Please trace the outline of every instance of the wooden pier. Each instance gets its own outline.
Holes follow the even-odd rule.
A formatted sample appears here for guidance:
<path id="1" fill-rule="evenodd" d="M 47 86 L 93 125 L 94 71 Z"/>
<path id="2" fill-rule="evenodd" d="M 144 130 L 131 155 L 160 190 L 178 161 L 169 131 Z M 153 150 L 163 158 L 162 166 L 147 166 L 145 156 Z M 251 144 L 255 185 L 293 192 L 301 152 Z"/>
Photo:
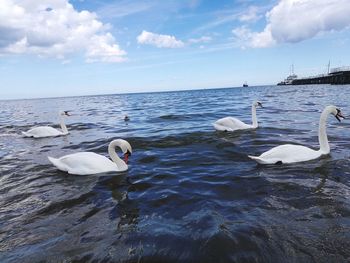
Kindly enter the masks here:
<path id="1" fill-rule="evenodd" d="M 350 84 L 350 67 L 342 67 L 340 68 L 335 68 L 331 70 L 329 74 L 322 74 L 320 75 L 303 78 L 297 78 L 293 79 L 290 83 L 284 83 L 282 82 L 277 85 L 299 85 L 320 84 L 324 84 L 341 85 Z"/>

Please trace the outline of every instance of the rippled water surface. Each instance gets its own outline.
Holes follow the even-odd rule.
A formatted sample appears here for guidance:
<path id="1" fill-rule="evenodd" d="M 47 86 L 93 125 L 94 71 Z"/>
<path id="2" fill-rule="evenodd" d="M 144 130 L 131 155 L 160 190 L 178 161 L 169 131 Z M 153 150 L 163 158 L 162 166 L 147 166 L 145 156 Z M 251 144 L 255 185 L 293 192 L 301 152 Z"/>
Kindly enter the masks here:
<path id="1" fill-rule="evenodd" d="M 97 96 L 32 100 L 0 101 L 0 262 L 349 262 L 350 256 L 350 120 L 340 123 L 333 117 L 328 118 L 328 133 L 332 154 L 310 162 L 289 165 L 262 166 L 249 159 L 248 154 L 259 154 L 274 146 L 288 142 L 318 147 L 317 129 L 320 115 L 325 105 L 334 104 L 341 108 L 345 115 L 350 115 L 350 86 L 302 86 L 280 87 L 273 86 L 145 94 Z M 128 172 L 83 176 L 70 175 L 59 171 L 48 162 L 47 156 L 57 157 L 80 151 L 91 151 L 107 156 L 107 143 L 116 138 L 127 139 L 133 148 Z M 227 116 L 235 116 L 246 122 L 251 122 L 250 106 L 254 99 L 262 100 L 264 107 L 257 112 L 260 127 L 256 130 L 230 133 L 216 132 L 211 125 L 216 119 Z M 50 125 L 58 128 L 58 109 L 71 110 L 74 115 L 66 120 L 70 134 L 65 137 L 38 139 L 23 138 L 20 132 L 39 125 Z M 132 119 L 126 124 L 123 120 L 124 113 Z"/>

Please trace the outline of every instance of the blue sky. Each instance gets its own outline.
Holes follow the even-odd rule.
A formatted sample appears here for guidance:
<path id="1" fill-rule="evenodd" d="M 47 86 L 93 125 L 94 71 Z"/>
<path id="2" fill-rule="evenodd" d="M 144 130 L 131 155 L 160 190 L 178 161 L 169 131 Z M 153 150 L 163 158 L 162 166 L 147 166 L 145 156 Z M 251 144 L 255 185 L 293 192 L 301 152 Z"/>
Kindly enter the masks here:
<path id="1" fill-rule="evenodd" d="M 262 85 L 275 84 L 289 74 L 290 65 L 294 64 L 295 73 L 302 76 L 313 74 L 324 73 L 329 60 L 332 67 L 350 65 L 350 55 L 347 51 L 350 43 L 350 0 L 222 0 L 218 1 L 206 0 L 146 0 L 142 1 L 130 0 L 113 1 L 95 0 L 50 0 L 44 1 L 22 0 L 2 0 L 0 11 L 0 99 L 63 96 L 116 93 L 158 91 L 241 86 L 246 81 L 251 85 Z"/>

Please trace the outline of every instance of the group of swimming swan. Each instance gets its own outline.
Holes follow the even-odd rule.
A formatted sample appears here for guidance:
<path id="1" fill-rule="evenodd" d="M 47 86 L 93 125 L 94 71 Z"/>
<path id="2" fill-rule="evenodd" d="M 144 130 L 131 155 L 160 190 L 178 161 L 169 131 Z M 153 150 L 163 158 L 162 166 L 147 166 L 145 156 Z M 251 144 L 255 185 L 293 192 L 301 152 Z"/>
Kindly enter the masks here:
<path id="1" fill-rule="evenodd" d="M 128 164 L 127 166 L 128 159 L 132 152 L 132 147 L 128 142 L 122 139 L 118 139 L 111 141 L 108 147 L 108 152 L 111 160 L 102 155 L 91 152 L 80 152 L 63 156 L 59 158 L 48 157 L 49 161 L 60 170 L 70 174 L 81 175 L 85 175 L 109 172 L 122 172 L 128 170 Z M 69 133 L 64 122 L 64 116 L 71 116 L 68 111 L 59 111 L 61 131 L 48 126 L 44 126 L 36 127 L 21 133 L 26 137 L 41 138 L 61 136 L 68 135 Z M 124 160 L 120 159 L 120 158 L 114 148 L 119 147 L 122 151 L 124 155 Z"/>
<path id="2" fill-rule="evenodd" d="M 330 148 L 326 132 L 326 123 L 327 119 L 330 114 L 334 115 L 338 121 L 345 118 L 337 107 L 332 105 L 326 107 L 321 114 L 319 124 L 319 130 L 318 134 L 320 149 L 316 150 L 300 145 L 286 144 L 275 147 L 263 153 L 259 156 L 254 156 L 248 155 L 248 157 L 261 164 L 287 164 L 308 161 L 313 160 L 330 153 Z M 251 129 L 255 129 L 258 127 L 258 123 L 256 113 L 256 109 L 258 106 L 262 107 L 261 102 L 254 102 L 252 105 L 252 125 L 248 125 L 233 117 L 226 117 L 218 120 L 213 124 L 215 129 L 219 131 L 231 131 Z"/>
<path id="3" fill-rule="evenodd" d="M 48 157 L 49 161 L 60 170 L 70 174 L 83 175 L 94 174 L 108 172 L 122 172 L 128 170 L 127 161 L 132 152 L 132 147 L 128 142 L 122 139 L 117 139 L 109 143 L 108 152 L 111 160 L 102 155 L 91 152 L 80 152 L 63 156 L 59 158 Z M 263 153 L 259 156 L 254 156 L 248 155 L 248 157 L 261 164 L 286 164 L 313 160 L 330 153 L 330 148 L 326 132 L 326 123 L 327 119 L 330 114 L 334 115 L 338 121 L 345 118 L 337 107 L 332 105 L 325 107 L 320 117 L 318 137 L 319 139 L 320 149 L 316 150 L 300 145 L 285 144 L 273 148 Z M 252 104 L 252 125 L 246 124 L 234 117 L 226 117 L 218 120 L 213 124 L 215 129 L 219 131 L 232 131 L 252 129 L 258 128 L 258 123 L 256 113 L 257 106 L 262 107 L 262 103 L 257 101 Z M 64 122 L 64 116 L 70 116 L 68 111 L 59 112 L 60 118 L 61 131 L 48 126 L 43 126 L 30 129 L 26 132 L 22 132 L 25 137 L 41 138 L 67 135 L 69 133 Z M 124 161 L 118 156 L 115 150 L 116 146 L 120 148 L 124 155 Z"/>

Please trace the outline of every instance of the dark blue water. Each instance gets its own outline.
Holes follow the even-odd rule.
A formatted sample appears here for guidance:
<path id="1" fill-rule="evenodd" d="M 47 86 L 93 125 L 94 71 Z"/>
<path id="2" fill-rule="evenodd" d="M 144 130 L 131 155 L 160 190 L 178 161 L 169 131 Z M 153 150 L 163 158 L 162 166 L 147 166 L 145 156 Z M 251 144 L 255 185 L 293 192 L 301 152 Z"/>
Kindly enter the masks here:
<path id="1" fill-rule="evenodd" d="M 259 154 L 274 146 L 289 142 L 318 147 L 317 131 L 320 114 L 324 106 L 333 104 L 341 108 L 345 115 L 350 115 L 350 86 L 280 86 L 178 92 L 9 101 L 0 101 L 0 262 L 345 262 L 350 260 L 350 120 L 339 123 L 331 116 L 328 120 L 328 133 L 332 154 L 311 162 L 289 165 L 262 166 L 249 159 L 248 154 Z M 47 155 L 56 157 L 80 151 L 91 151 L 107 156 L 107 143 L 116 138 L 126 139 L 134 147 L 127 172 L 75 177 L 59 171 L 48 162 Z M 246 122 L 251 120 L 250 106 L 256 98 L 265 104 L 257 113 L 260 126 L 257 130 L 231 133 L 215 132 L 211 123 L 224 116 L 235 116 Z M 34 140 L 22 137 L 20 133 L 34 126 L 49 125 L 57 127 L 58 109 L 71 110 L 74 115 L 67 120 L 69 136 Z M 124 114 L 128 114 L 131 120 L 126 124 L 123 120 Z"/>

